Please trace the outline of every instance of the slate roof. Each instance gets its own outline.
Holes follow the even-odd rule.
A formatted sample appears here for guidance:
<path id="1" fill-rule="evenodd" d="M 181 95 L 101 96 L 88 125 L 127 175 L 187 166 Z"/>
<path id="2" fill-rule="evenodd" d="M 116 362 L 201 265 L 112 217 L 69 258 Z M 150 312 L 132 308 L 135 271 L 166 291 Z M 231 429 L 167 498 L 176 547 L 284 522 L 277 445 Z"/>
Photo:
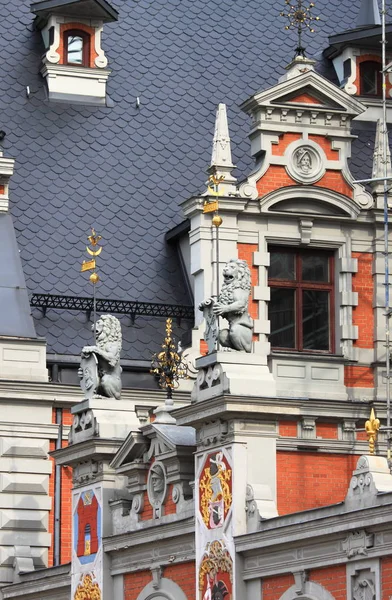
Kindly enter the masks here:
<path id="1" fill-rule="evenodd" d="M 240 180 L 252 167 L 247 136 L 250 126 L 247 116 L 239 111 L 239 104 L 256 91 L 273 85 L 283 72 L 296 44 L 294 33 L 284 31 L 285 20 L 278 16 L 284 5 L 283 0 L 113 0 L 112 5 L 119 13 L 119 21 L 104 25 L 103 44 L 112 72 L 107 85 L 112 107 L 87 107 L 48 103 L 39 72 L 43 47 L 40 33 L 34 30 L 29 0 L 0 3 L 0 27 L 2 76 L 0 80 L 0 126 L 7 134 L 2 146 L 6 156 L 17 159 L 11 183 L 10 198 L 28 291 L 87 296 L 91 291 L 86 276 L 79 273 L 81 260 L 85 257 L 85 239 L 91 224 L 105 236 L 100 271 L 102 282 L 97 290 L 100 297 L 184 304 L 190 304 L 175 251 L 164 240 L 165 233 L 183 220 L 179 202 L 203 189 L 210 157 L 216 107 L 219 102 L 227 103 L 234 163 L 239 167 L 234 173 Z M 37 334 L 47 337 L 49 352 L 78 354 L 83 343 L 92 339 L 84 315 L 51 310 L 45 316 L 34 310 Z M 353 27 L 359 8 L 349 0 L 320 0 L 313 12 L 321 17 L 316 33 L 306 37 L 307 54 L 321 60 L 321 53 L 328 45 L 328 35 Z M 137 319 L 135 328 L 124 320 L 127 358 L 148 358 L 160 339 L 163 323 L 158 320 Z M 357 140 L 354 176 L 370 176 L 361 170 L 363 144 Z M 323 74 L 332 72 L 326 63 L 319 68 Z M 29 99 L 26 95 L 26 85 L 32 90 Z"/>

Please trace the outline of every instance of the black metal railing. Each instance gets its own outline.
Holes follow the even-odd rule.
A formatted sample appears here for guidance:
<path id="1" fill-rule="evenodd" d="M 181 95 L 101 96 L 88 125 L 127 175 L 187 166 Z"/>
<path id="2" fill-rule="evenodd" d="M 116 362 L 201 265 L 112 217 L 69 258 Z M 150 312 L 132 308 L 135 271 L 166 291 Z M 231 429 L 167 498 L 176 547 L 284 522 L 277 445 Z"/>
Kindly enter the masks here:
<path id="1" fill-rule="evenodd" d="M 194 310 L 193 306 L 185 305 L 176 305 L 123 300 L 105 299 L 96 299 L 96 308 L 97 312 L 124 314 L 129 315 L 133 322 L 136 316 L 143 316 L 184 319 L 193 321 L 194 317 Z M 54 295 L 50 294 L 32 294 L 30 301 L 30 306 L 41 309 L 45 316 L 47 309 L 54 309 L 80 311 L 86 312 L 89 318 L 93 310 L 93 298 Z"/>

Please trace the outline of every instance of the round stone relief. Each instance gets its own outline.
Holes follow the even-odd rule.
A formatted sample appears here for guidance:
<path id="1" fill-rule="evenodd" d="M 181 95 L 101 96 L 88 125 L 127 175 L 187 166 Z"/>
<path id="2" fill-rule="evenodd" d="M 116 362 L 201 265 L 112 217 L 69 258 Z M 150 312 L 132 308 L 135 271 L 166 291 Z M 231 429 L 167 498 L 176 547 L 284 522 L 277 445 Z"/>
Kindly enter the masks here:
<path id="1" fill-rule="evenodd" d="M 287 166 L 287 170 L 290 176 L 297 181 L 303 183 L 312 183 L 321 178 L 325 171 L 325 168 L 320 153 L 313 146 L 307 145 L 302 145 L 294 149 L 289 158 Z"/>
<path id="2" fill-rule="evenodd" d="M 155 462 L 150 469 L 148 474 L 147 485 L 147 490 L 149 501 L 152 506 L 160 506 L 163 502 L 165 498 L 166 494 L 167 488 L 166 476 L 164 467 L 160 462 Z"/>

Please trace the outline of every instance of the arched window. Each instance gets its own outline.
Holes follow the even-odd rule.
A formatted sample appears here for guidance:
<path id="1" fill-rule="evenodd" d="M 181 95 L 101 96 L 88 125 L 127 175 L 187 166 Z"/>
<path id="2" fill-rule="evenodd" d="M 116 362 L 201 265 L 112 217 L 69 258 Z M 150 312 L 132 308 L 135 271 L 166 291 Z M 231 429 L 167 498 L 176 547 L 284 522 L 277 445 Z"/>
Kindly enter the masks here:
<path id="1" fill-rule="evenodd" d="M 64 64 L 68 65 L 89 67 L 90 63 L 89 59 L 90 55 L 90 36 L 82 30 L 69 30 L 64 33 Z"/>
<path id="2" fill-rule="evenodd" d="M 360 78 L 360 94 L 366 96 L 381 96 L 381 64 L 375 61 L 365 61 L 359 64 Z"/>

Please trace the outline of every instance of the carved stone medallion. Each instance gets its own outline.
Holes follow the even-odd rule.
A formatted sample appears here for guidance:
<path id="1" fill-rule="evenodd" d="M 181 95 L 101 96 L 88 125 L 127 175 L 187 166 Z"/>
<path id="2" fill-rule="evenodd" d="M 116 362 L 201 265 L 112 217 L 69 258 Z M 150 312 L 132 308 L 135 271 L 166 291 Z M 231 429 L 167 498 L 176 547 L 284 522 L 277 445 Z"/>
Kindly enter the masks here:
<path id="1" fill-rule="evenodd" d="M 148 475 L 147 486 L 147 490 L 149 501 L 154 510 L 154 518 L 159 518 L 161 515 L 161 507 L 166 497 L 167 487 L 166 475 L 164 465 L 157 461 L 151 466 Z"/>
<path id="2" fill-rule="evenodd" d="M 292 178 L 299 182 L 308 184 L 313 183 L 321 178 L 325 171 L 325 168 L 320 154 L 313 145 L 302 144 L 302 145 L 294 149 L 289 157 L 287 165 L 287 171 Z"/>

